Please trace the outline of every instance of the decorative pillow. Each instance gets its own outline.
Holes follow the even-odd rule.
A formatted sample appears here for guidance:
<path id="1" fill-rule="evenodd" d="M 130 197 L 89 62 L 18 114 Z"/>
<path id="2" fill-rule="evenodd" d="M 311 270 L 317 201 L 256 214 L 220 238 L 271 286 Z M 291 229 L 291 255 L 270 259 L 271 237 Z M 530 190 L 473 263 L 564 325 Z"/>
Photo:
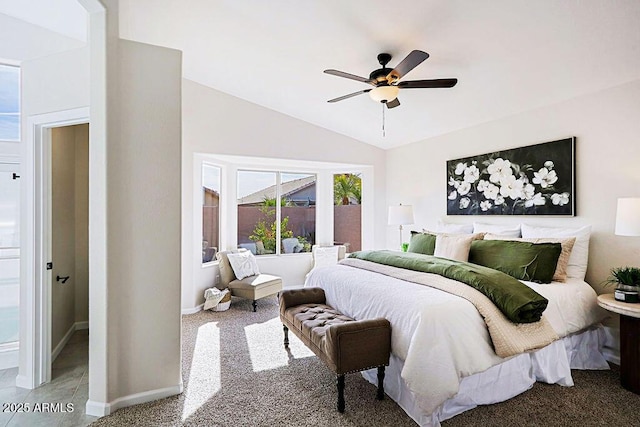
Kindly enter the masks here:
<path id="1" fill-rule="evenodd" d="M 567 276 L 566 271 L 570 255 L 576 239 L 572 238 L 563 239 L 559 238 L 532 238 L 528 239 L 524 238 L 514 238 L 488 233 L 484 237 L 485 240 L 506 240 L 519 241 L 533 243 L 560 243 L 562 248 L 552 280 L 555 282 L 564 282 Z"/>
<path id="2" fill-rule="evenodd" d="M 586 226 L 575 228 L 568 228 L 533 226 L 522 223 L 522 237 L 527 238 L 566 238 L 575 237 L 576 239 L 570 255 L 566 271 L 568 278 L 576 278 L 584 281 L 587 268 L 591 226 Z"/>
<path id="3" fill-rule="evenodd" d="M 501 225 L 481 223 L 473 222 L 473 233 L 480 233 L 480 232 L 496 234 L 498 235 L 512 237 L 521 237 L 521 231 L 520 224 L 514 225 Z"/>
<path id="4" fill-rule="evenodd" d="M 438 220 L 437 229 L 438 232 L 450 233 L 455 234 L 473 234 L 473 224 L 456 224 L 443 222 L 442 220 Z"/>
<path id="5" fill-rule="evenodd" d="M 472 241 L 474 241 L 476 236 L 475 235 L 453 234 L 438 234 L 436 237 L 434 256 L 460 261 L 467 262 L 469 257 L 469 253 Z"/>
<path id="6" fill-rule="evenodd" d="M 339 258 L 339 246 L 330 246 L 326 247 L 313 247 L 314 268 L 326 266 L 333 265 L 337 263 Z"/>
<path id="7" fill-rule="evenodd" d="M 227 254 L 229 262 L 234 272 L 235 277 L 239 280 L 241 280 L 246 277 L 260 274 L 255 256 L 249 251 L 244 251 L 236 253 L 231 253 Z"/>
<path id="8" fill-rule="evenodd" d="M 422 233 L 415 231 L 411 231 L 411 236 L 407 252 L 418 253 L 428 255 L 434 255 L 435 248 L 436 242 L 436 235 L 431 233 Z"/>
<path id="9" fill-rule="evenodd" d="M 562 248 L 560 243 L 534 243 L 505 240 L 481 240 L 472 242 L 469 254 L 469 262 L 495 269 L 510 275 L 520 280 L 531 281 L 541 283 L 548 283 L 552 280 Z"/>

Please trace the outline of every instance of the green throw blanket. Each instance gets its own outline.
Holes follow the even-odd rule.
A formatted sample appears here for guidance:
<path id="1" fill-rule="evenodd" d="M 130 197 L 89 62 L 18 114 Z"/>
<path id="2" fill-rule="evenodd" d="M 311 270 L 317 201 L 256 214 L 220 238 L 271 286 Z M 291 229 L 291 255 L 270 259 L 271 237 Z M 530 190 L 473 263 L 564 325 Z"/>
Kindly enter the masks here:
<path id="1" fill-rule="evenodd" d="M 378 251 L 363 251 L 351 253 L 349 257 L 405 269 L 435 274 L 464 283 L 478 290 L 490 299 L 508 319 L 515 323 L 530 323 L 539 321 L 549 301 L 516 279 L 500 271 L 470 263 L 414 253 L 407 253 L 384 250 Z"/>

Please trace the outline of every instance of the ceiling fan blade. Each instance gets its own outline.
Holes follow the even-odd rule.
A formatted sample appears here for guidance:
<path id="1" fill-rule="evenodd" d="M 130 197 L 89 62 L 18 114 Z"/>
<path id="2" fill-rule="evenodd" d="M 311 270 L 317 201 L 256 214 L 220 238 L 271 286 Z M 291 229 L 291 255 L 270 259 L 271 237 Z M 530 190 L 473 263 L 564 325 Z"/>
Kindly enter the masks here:
<path id="1" fill-rule="evenodd" d="M 326 69 L 328 70 L 324 70 L 324 73 L 337 76 L 346 78 L 373 85 L 375 85 L 375 81 L 372 80 L 367 78 L 362 77 L 352 74 L 332 69 Z"/>
<path id="2" fill-rule="evenodd" d="M 429 57 L 428 53 L 418 50 L 413 50 L 387 75 L 387 81 L 391 83 L 400 79 L 417 66 Z"/>
<path id="3" fill-rule="evenodd" d="M 326 102 L 332 103 L 336 102 L 353 97 L 371 91 L 371 89 L 367 89 L 360 91 L 356 92 L 346 95 L 336 98 L 329 100 Z"/>
<path id="4" fill-rule="evenodd" d="M 404 89 L 409 88 L 451 88 L 457 84 L 457 78 L 449 78 L 447 79 L 437 79 L 425 80 L 403 81 L 398 83 L 397 86 Z"/>
<path id="5" fill-rule="evenodd" d="M 400 100 L 399 102 L 398 98 L 394 98 L 396 99 L 387 102 L 386 105 L 388 109 L 394 108 L 400 105 Z"/>

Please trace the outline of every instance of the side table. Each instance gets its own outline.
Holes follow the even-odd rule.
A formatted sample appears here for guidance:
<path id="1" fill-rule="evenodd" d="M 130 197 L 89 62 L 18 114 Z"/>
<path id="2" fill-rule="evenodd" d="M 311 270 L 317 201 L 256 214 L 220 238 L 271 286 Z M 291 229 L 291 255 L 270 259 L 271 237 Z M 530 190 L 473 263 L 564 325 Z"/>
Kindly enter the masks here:
<path id="1" fill-rule="evenodd" d="M 640 394 L 640 366 L 637 361 L 640 359 L 640 303 L 627 303 L 615 300 L 613 293 L 599 295 L 597 299 L 598 305 L 606 310 L 620 314 L 620 366 L 621 384 L 624 388 L 637 394 Z"/>

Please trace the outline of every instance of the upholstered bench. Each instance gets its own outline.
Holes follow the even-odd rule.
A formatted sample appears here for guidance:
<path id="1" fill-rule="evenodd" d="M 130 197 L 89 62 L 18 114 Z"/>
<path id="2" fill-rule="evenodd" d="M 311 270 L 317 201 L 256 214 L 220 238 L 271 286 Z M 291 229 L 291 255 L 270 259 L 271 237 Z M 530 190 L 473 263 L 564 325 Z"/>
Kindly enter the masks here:
<path id="1" fill-rule="evenodd" d="M 345 405 L 344 396 L 345 374 L 378 367 L 378 382 L 377 397 L 379 401 L 385 397 L 383 384 L 385 368 L 389 364 L 391 333 L 389 321 L 383 318 L 364 320 L 355 320 L 340 313 L 326 304 L 324 289 L 318 288 L 304 288 L 282 291 L 279 296 L 280 316 L 284 331 L 284 347 L 289 347 L 288 333 L 289 329 L 326 364 L 337 376 L 338 401 L 337 406 L 339 412 L 344 412 Z"/>

